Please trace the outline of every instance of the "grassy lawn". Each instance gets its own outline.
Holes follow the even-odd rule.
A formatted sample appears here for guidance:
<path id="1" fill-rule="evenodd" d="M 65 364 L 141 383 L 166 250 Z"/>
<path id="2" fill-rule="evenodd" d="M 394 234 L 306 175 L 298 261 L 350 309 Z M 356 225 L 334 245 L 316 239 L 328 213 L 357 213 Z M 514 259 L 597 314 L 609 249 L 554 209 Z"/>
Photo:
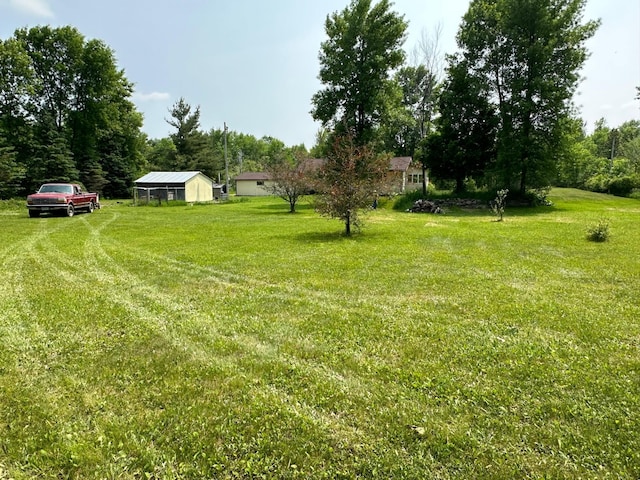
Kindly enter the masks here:
<path id="1" fill-rule="evenodd" d="M 501 224 L 488 211 L 450 210 L 443 216 L 397 212 L 388 204 L 367 216 L 363 232 L 347 239 L 339 222 L 318 217 L 307 203 L 291 216 L 284 201 L 270 198 L 203 206 L 135 207 L 115 202 L 94 213 L 65 218 L 29 219 L 23 204 L 0 208 L 0 478 L 639 478 L 640 467 L 640 201 L 559 188 L 550 194 L 554 207 L 508 209 Z M 586 241 L 586 228 L 604 216 L 611 221 L 611 239 L 603 244 Z"/>

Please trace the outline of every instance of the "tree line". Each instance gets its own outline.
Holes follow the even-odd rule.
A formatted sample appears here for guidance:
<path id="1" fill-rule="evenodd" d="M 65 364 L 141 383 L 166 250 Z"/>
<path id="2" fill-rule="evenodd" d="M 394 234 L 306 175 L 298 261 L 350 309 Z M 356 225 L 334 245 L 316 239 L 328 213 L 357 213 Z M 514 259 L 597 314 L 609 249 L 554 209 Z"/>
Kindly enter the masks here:
<path id="1" fill-rule="evenodd" d="M 325 17 L 325 37 L 319 51 L 321 89 L 311 98 L 311 116 L 322 124 L 310 152 L 302 145 L 289 147 L 275 137 L 259 137 L 218 128 L 203 132 L 200 125 L 200 110 L 181 98 L 170 108 L 166 120 L 173 132 L 165 138 L 151 140 L 141 131 L 142 117 L 131 101 L 133 87 L 116 64 L 114 52 L 100 40 L 86 40 L 74 27 L 18 29 L 8 40 L 0 40 L 0 198 L 24 195 L 46 181 L 80 180 L 88 188 L 112 197 L 128 197 L 134 178 L 151 170 L 199 170 L 217 181 L 225 175 L 225 157 L 231 177 L 242 171 L 278 170 L 277 165 L 294 166 L 304 158 L 345 158 L 345 144 L 377 166 L 379 156 L 411 156 L 440 187 L 463 191 L 471 188 L 502 189 L 525 194 L 529 190 L 556 184 L 627 195 L 640 187 L 640 123 L 634 120 L 611 129 L 602 119 L 588 136 L 572 101 L 587 54 L 586 43 L 597 31 L 599 20 L 583 21 L 586 0 L 472 0 L 457 33 L 458 54 L 444 55 L 439 49 L 439 31 L 424 35 L 409 55 L 404 50 L 408 20 L 393 10 L 390 0 L 353 0 L 343 9 Z"/>
<path id="2" fill-rule="evenodd" d="M 211 178 L 224 183 L 227 169 L 232 177 L 245 171 L 263 171 L 274 165 L 282 163 L 294 163 L 296 158 L 307 156 L 307 151 L 304 145 L 288 147 L 281 140 L 268 136 L 257 138 L 253 135 L 217 128 L 205 132 L 200 129 L 200 107 L 190 105 L 184 98 L 180 98 L 169 110 L 169 117 L 165 119 L 174 131 L 166 138 L 147 142 L 146 156 L 148 168 L 152 170 L 185 171 L 200 171 Z"/>
<path id="3" fill-rule="evenodd" d="M 272 163 L 292 159 L 295 152 L 306 149 L 302 146 L 287 147 L 282 141 L 272 137 L 255 138 L 251 135 L 214 129 L 204 133 L 199 127 L 199 107 L 194 108 L 181 98 L 169 109 L 167 123 L 176 130 L 169 137 L 151 140 L 141 131 L 143 118 L 131 100 L 133 85 L 117 65 L 114 52 L 101 40 L 87 40 L 75 27 L 39 27 L 17 29 L 11 38 L 0 40 L 0 198 L 23 196 L 37 189 L 40 184 L 53 181 L 80 182 L 89 190 L 113 198 L 129 198 L 134 179 L 151 170 L 199 170 L 216 180 L 225 172 L 224 136 L 227 142 L 229 170 L 232 175 L 244 170 L 262 170 Z"/>
<path id="4" fill-rule="evenodd" d="M 437 49 L 438 38 L 423 38 L 408 62 L 403 47 L 408 21 L 392 9 L 389 1 L 352 0 L 348 7 L 327 17 L 325 27 L 328 39 L 322 43 L 319 57 L 321 65 L 319 77 L 325 87 L 312 98 L 312 114 L 329 132 L 326 137 L 351 132 L 357 143 L 371 145 L 375 151 L 413 156 L 439 185 L 461 192 L 470 188 L 506 189 L 524 196 L 530 190 L 554 185 L 575 187 L 627 195 L 640 187 L 640 122 L 634 120 L 610 129 L 603 119 L 598 122 L 593 133 L 588 135 L 572 101 L 580 80 L 580 72 L 588 55 L 585 42 L 597 32 L 599 20 L 583 21 L 586 0 L 472 0 L 459 28 L 456 38 L 459 52 L 443 57 Z"/>
<path id="5" fill-rule="evenodd" d="M 16 195 L 23 195 L 37 188 L 41 183 L 51 181 L 82 181 L 88 188 L 113 196 L 128 196 L 131 183 L 136 173 L 142 168 L 144 139 L 141 133 L 142 117 L 130 100 L 133 87 L 121 70 L 117 69 L 113 51 L 100 40 L 87 40 L 73 27 L 52 28 L 48 26 L 18 29 L 13 37 L 0 42 L 0 196 L 5 198 Z"/>

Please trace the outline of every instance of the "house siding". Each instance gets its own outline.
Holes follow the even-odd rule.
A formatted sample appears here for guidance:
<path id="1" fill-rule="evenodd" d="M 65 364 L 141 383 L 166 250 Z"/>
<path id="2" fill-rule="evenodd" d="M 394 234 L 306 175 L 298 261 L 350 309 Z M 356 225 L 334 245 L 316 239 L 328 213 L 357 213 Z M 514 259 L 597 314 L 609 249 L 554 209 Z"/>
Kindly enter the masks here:
<path id="1" fill-rule="evenodd" d="M 236 195 L 241 196 L 269 196 L 270 194 L 268 188 L 274 185 L 274 182 L 271 180 L 241 180 L 239 178 L 236 182 Z M 263 185 L 259 185 L 260 181 Z"/>

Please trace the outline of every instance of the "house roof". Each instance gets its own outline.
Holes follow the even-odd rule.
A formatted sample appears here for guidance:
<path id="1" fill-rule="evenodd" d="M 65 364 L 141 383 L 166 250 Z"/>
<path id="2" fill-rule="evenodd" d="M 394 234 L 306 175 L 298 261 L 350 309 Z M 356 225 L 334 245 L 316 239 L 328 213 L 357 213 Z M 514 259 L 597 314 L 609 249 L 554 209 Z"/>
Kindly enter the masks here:
<path id="1" fill-rule="evenodd" d="M 327 159 L 319 158 L 309 158 L 303 160 L 298 167 L 299 171 L 304 173 L 309 172 L 315 172 L 319 170 L 323 166 Z"/>
<path id="2" fill-rule="evenodd" d="M 310 158 L 304 160 L 300 165 L 300 170 L 304 172 L 314 172 L 319 170 L 323 166 L 327 159 L 315 158 Z M 394 157 L 390 159 L 390 163 L 389 170 L 394 171 L 407 171 L 409 167 L 412 162 L 412 157 Z"/>
<path id="3" fill-rule="evenodd" d="M 235 177 L 236 180 L 267 180 L 271 179 L 271 175 L 269 173 L 265 172 L 245 172 L 240 174 Z"/>
<path id="4" fill-rule="evenodd" d="M 201 175 L 210 180 L 207 176 L 198 171 L 188 171 L 186 172 L 151 172 L 136 180 L 134 183 L 185 183 L 196 176 Z"/>
<path id="5" fill-rule="evenodd" d="M 412 157 L 393 157 L 390 161 L 390 171 L 407 171 L 412 161 Z"/>

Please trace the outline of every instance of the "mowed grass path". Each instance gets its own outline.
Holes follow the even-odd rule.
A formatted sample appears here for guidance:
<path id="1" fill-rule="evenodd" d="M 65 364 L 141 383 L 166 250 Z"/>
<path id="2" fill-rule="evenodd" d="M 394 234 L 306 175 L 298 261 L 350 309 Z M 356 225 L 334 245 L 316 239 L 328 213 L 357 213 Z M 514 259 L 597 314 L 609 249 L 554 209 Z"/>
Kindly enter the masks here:
<path id="1" fill-rule="evenodd" d="M 349 239 L 341 236 L 341 223 L 319 218 L 306 203 L 292 216 L 283 201 L 271 198 L 216 205 L 156 208 L 109 204 L 99 211 L 70 218 L 27 219 L 26 210 L 0 209 L 0 478 L 639 478 L 640 466 L 640 201 L 559 189 L 552 192 L 553 208 L 507 209 L 504 223 L 494 222 L 489 211 L 450 211 L 444 216 L 400 213 L 384 207 L 370 214 L 363 232 Z M 585 229 L 603 216 L 611 220 L 612 240 L 601 244 L 586 241 Z"/>

